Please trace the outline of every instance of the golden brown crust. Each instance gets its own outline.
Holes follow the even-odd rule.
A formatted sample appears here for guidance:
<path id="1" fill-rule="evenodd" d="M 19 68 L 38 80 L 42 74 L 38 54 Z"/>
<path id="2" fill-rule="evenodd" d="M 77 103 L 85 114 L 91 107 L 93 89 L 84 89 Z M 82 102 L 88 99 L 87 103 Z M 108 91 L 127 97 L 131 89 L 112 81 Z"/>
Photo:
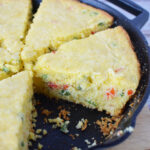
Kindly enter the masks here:
<path id="1" fill-rule="evenodd" d="M 120 28 L 121 33 L 123 33 L 126 38 L 128 42 L 128 43 L 133 51 L 135 53 L 133 53 L 135 58 L 137 61 L 137 66 L 139 71 L 138 72 L 138 78 L 140 81 L 141 76 L 141 73 L 140 64 L 138 60 L 137 56 L 134 50 L 134 47 L 132 43 L 128 33 L 127 32 L 122 26 L 118 26 L 118 28 Z"/>
<path id="2" fill-rule="evenodd" d="M 80 2 L 79 0 L 70 0 L 70 3 L 74 3 L 83 9 L 88 8 L 89 9 L 93 9 L 91 10 L 99 12 L 105 16 L 107 17 L 105 18 L 109 18 L 111 23 L 112 23 L 114 19 L 113 16 L 112 16 L 108 13 L 102 10 L 91 6 Z M 68 0 L 61 0 L 64 1 L 68 2 Z"/>
<path id="3" fill-rule="evenodd" d="M 124 35 L 127 40 L 129 45 L 133 51 L 133 54 L 137 62 L 137 66 L 139 71 L 138 72 L 138 79 L 139 81 L 141 77 L 141 73 L 140 64 L 138 60 L 137 56 L 134 50 L 134 47 L 132 43 L 128 33 L 127 32 L 122 26 L 118 26 L 118 28 L 119 28 L 121 33 L 124 34 Z M 120 109 L 115 111 L 114 115 L 112 116 L 119 116 L 122 112 L 123 111 L 125 106 L 120 110 Z M 128 99 L 128 100 L 129 101 L 131 98 Z"/>

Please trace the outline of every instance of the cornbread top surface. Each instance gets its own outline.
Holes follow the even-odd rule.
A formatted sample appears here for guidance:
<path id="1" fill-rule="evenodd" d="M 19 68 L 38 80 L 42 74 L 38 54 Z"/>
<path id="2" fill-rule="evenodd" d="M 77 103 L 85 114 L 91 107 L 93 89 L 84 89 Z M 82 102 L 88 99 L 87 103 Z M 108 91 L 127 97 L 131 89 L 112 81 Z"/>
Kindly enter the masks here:
<path id="1" fill-rule="evenodd" d="M 90 73 L 104 77 L 105 77 L 108 72 L 110 72 L 116 77 L 121 76 L 130 81 L 138 82 L 140 77 L 140 69 L 138 61 L 136 55 L 133 50 L 133 48 L 128 35 L 125 30 L 121 27 L 120 26 L 113 29 L 108 29 L 104 31 L 102 31 L 85 39 L 77 40 L 68 42 L 68 43 L 62 45 L 55 54 L 53 53 L 46 54 L 40 57 L 39 58 L 35 67 L 37 70 L 39 66 L 41 68 L 40 69 L 48 73 L 50 73 L 52 69 L 53 70 L 57 72 L 70 73 Z M 118 71 L 116 70 L 121 69 L 122 71 Z"/>
<path id="2" fill-rule="evenodd" d="M 32 74 L 26 71 L 22 71 L 24 72 L 18 73 L 18 74 L 8 78 L 1 81 L 0 82 L 0 150 L 18 150 L 22 149 L 23 150 L 27 150 L 27 143 L 23 143 L 23 144 L 20 142 L 26 142 L 21 140 L 27 140 L 27 135 L 26 135 L 29 131 L 22 131 L 24 127 L 23 128 L 23 123 L 27 124 L 29 121 L 26 115 L 26 111 L 28 116 L 30 112 L 32 107 L 31 102 L 32 101 L 28 99 L 32 97 L 33 92 L 32 87 Z"/>
<path id="3" fill-rule="evenodd" d="M 91 33 L 91 31 L 95 31 L 95 32 L 106 28 L 110 26 L 111 25 L 113 21 L 113 17 L 103 11 L 89 6 L 73 0 L 43 0 L 40 6 L 40 7 L 35 15 L 33 22 L 26 38 L 25 43 L 26 44 L 22 53 L 22 59 L 27 62 L 31 60 L 35 61 L 35 58 L 46 52 L 50 50 L 55 50 L 62 44 L 73 39 L 83 38 L 89 36 Z"/>
<path id="4" fill-rule="evenodd" d="M 10 76 L 7 74 L 11 72 L 15 73 L 18 72 L 21 68 L 22 66 L 20 58 L 20 53 L 23 47 L 23 41 L 27 31 L 29 23 L 29 18 L 31 11 L 31 0 L 0 0 L 0 59 L 0 79 L 2 79 L 6 77 L 6 76 Z"/>
<path id="5" fill-rule="evenodd" d="M 20 51 L 20 43 L 24 38 L 27 27 L 28 19 L 28 14 L 31 12 L 29 11 L 31 8 L 31 0 L 0 0 L 0 36 L 0 40 L 2 44 L 2 46 L 12 52 L 13 51 Z"/>

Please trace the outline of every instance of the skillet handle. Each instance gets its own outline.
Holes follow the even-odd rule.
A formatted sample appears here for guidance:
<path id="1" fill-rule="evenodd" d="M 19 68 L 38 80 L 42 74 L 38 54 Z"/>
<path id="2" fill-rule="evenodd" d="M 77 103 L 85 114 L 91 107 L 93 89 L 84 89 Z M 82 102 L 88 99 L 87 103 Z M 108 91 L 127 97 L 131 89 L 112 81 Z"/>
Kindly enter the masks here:
<path id="1" fill-rule="evenodd" d="M 134 25 L 135 26 L 139 28 L 142 28 L 147 21 L 149 17 L 149 15 L 148 11 L 147 11 L 141 7 L 130 0 L 106 0 L 109 1 L 109 2 L 114 4 L 116 5 L 121 8 L 122 8 L 127 11 L 135 15 L 136 17 L 132 20 L 131 21 Z M 109 6 L 104 4 L 105 3 L 98 0 L 80 0 L 80 2 L 88 4 L 98 8 L 103 8 L 107 10 L 107 8 L 111 8 Z"/>
<path id="2" fill-rule="evenodd" d="M 131 13 L 135 15 L 136 17 L 132 20 L 131 21 L 135 26 L 141 29 L 147 21 L 149 17 L 149 15 L 148 11 L 147 11 L 132 1 L 130 0 L 106 0 L 118 6 Z"/>

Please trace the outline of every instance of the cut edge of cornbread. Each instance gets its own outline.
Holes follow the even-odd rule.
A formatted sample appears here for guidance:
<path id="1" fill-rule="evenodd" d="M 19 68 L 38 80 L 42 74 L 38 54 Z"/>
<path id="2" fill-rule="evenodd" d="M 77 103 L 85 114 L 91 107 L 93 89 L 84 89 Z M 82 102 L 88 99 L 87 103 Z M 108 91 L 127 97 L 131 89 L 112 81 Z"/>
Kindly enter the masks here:
<path id="1" fill-rule="evenodd" d="M 19 73 L 1 81 L 0 82 L 0 133 L 0 139 L 1 143 L 0 150 L 8 149 L 23 150 L 28 150 L 29 131 L 32 127 L 31 122 L 32 116 L 31 118 L 32 105 L 33 87 L 32 82 L 32 73 L 27 71 L 24 71 Z"/>
<path id="2" fill-rule="evenodd" d="M 28 1 L 30 2 L 29 5 L 28 12 L 26 22 L 25 21 L 26 26 L 24 28 L 24 37 L 20 40 L 24 43 L 22 44 L 25 44 L 25 40 L 26 36 L 27 35 L 30 28 L 30 26 L 32 22 L 31 20 L 33 15 L 32 12 L 32 7 L 33 9 L 32 5 L 32 1 L 30 0 Z"/>
<path id="3" fill-rule="evenodd" d="M 93 23 L 87 27 L 85 28 L 83 28 L 79 31 L 69 35 L 62 37 L 60 36 L 59 38 L 59 33 L 57 38 L 51 39 L 49 41 L 49 45 L 46 46 L 42 48 L 34 48 L 34 43 L 29 43 L 30 39 L 29 36 L 32 36 L 34 28 L 34 24 L 35 26 L 37 23 L 37 19 L 40 13 L 41 9 L 45 8 L 44 7 L 44 2 L 48 2 L 48 0 L 46 0 L 42 2 L 38 11 L 35 15 L 35 17 L 32 24 L 27 36 L 26 37 L 25 45 L 23 50 L 21 54 L 22 59 L 24 63 L 25 69 L 30 70 L 32 70 L 32 68 L 38 57 L 44 54 L 54 50 L 57 50 L 59 47 L 61 45 L 72 40 L 75 40 L 85 38 L 99 31 L 104 30 L 110 27 L 113 23 L 114 18 L 111 15 L 104 11 L 97 8 L 95 8 L 86 4 L 82 3 L 77 0 L 69 0 L 71 1 L 65 0 L 61 0 L 61 3 L 64 3 L 64 5 L 67 5 L 67 3 L 71 3 L 73 5 L 77 5 L 79 8 L 80 9 L 84 10 L 87 9 L 90 11 L 94 11 L 95 12 L 100 13 L 101 17 L 104 22 L 98 22 L 98 18 L 96 21 L 95 19 L 95 24 Z M 51 2 L 55 1 L 57 0 L 53 0 Z M 103 20 L 105 17 L 105 21 Z M 34 35 L 35 37 L 35 32 Z M 35 38 L 34 36 L 33 38 Z"/>
<path id="4" fill-rule="evenodd" d="M 94 109 L 97 108 L 99 111 L 106 110 L 106 113 L 110 114 L 113 116 L 117 116 L 121 113 L 125 106 L 127 102 L 132 96 L 134 94 L 139 83 L 140 77 L 140 65 L 139 63 L 132 44 L 128 34 L 123 28 L 119 26 L 114 30 L 119 30 L 118 31 L 123 37 L 125 41 L 125 43 L 127 43 L 130 48 L 129 50 L 136 65 L 136 78 L 135 83 L 131 83 L 131 87 L 134 89 L 130 89 L 130 86 L 126 85 L 126 87 L 124 87 L 119 91 L 116 90 L 117 86 L 109 90 L 110 93 L 114 93 L 114 88 L 117 96 L 118 92 L 120 95 L 116 98 L 115 98 L 114 106 L 111 107 L 111 103 L 109 99 L 105 108 L 101 108 L 100 104 L 98 109 L 96 105 L 96 103 L 92 99 L 86 100 L 84 102 L 84 96 L 87 96 L 94 88 L 94 86 L 92 90 L 92 84 L 90 84 L 91 80 L 93 80 L 90 73 L 86 75 L 86 74 L 80 72 L 72 73 L 68 71 L 68 75 L 67 77 L 67 72 L 63 74 L 62 70 L 57 71 L 56 72 L 55 67 L 50 68 L 51 64 L 49 64 L 48 59 L 49 56 L 52 55 L 55 57 L 56 54 L 46 54 L 38 58 L 38 60 L 34 68 L 35 75 L 34 80 L 34 82 L 37 92 L 40 93 L 44 94 L 49 97 L 52 98 L 62 99 L 70 101 L 79 104 L 81 104 L 86 107 Z M 81 87 L 74 86 L 70 83 L 77 83 L 79 79 L 80 81 L 80 76 L 87 76 L 86 79 L 88 81 L 87 84 L 89 89 L 82 98 L 82 99 L 78 101 L 78 97 L 82 95 L 76 93 L 80 93 Z M 54 75 L 56 74 L 58 78 L 59 74 L 62 78 L 62 80 L 59 80 L 59 78 L 54 79 Z M 72 91 L 75 95 L 76 94 L 76 98 L 73 98 L 74 94 L 72 97 L 71 93 Z M 76 80 L 72 81 L 68 82 L 76 77 L 73 76 L 78 76 Z M 115 104 L 119 103 L 120 100 L 121 102 L 117 105 L 119 106 L 115 106 Z M 65 47 L 65 44 L 59 48 Z M 74 42 L 75 41 L 71 41 L 70 44 Z M 122 98 L 122 91 L 124 96 Z M 106 29 L 105 31 L 101 31 L 103 32 L 107 32 Z M 107 80 L 110 82 L 111 84 L 111 80 Z M 124 82 L 122 82 L 122 85 L 124 85 Z M 129 82 L 127 79 L 124 80 Z M 108 29 L 108 30 L 112 30 L 114 29 Z M 69 41 L 66 45 L 68 44 L 69 46 Z M 94 36 L 96 35 L 92 35 L 90 36 Z M 95 76 L 96 78 L 96 74 L 95 72 Z M 60 52 L 59 49 L 58 52 Z M 46 64 L 43 63 L 45 62 Z"/>

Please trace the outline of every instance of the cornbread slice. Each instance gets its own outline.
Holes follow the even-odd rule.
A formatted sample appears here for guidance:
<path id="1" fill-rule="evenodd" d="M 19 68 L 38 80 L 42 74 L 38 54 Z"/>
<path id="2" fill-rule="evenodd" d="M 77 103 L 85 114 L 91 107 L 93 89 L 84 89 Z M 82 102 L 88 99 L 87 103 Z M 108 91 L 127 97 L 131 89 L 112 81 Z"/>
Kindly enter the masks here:
<path id="1" fill-rule="evenodd" d="M 19 73 L 1 81 L 0 82 L 0 150 L 28 150 L 28 140 L 29 130 L 31 126 L 30 121 L 31 117 L 32 103 L 32 96 L 33 92 L 32 85 L 32 76 L 28 71 L 24 71 Z"/>
<path id="2" fill-rule="evenodd" d="M 81 3 L 75 0 L 43 0 L 38 11 L 35 15 L 33 22 L 26 38 L 25 43 L 26 44 L 22 53 L 22 58 L 24 62 L 27 69 L 32 69 L 32 63 L 35 63 L 37 57 L 38 57 L 43 54 L 52 50 L 56 50 L 60 45 L 68 41 L 70 41 L 74 39 L 78 39 L 86 37 L 98 31 L 103 30 L 107 28 L 112 25 L 113 21 L 113 17 L 103 11 Z"/>
<path id="3" fill-rule="evenodd" d="M 125 30 L 120 26 L 115 28 L 106 30 L 95 34 L 85 39 L 77 40 L 72 41 L 60 46 L 59 50 L 55 53 L 50 53 L 39 57 L 34 69 L 36 78 L 35 79 L 35 83 L 38 92 L 44 93 L 50 97 L 60 98 L 66 100 L 91 108 L 95 108 L 100 111 L 104 110 L 113 116 L 119 115 L 130 97 L 134 94 L 139 83 L 140 77 L 140 67 L 135 53 L 129 37 Z"/>
<path id="4" fill-rule="evenodd" d="M 17 72 L 21 69 L 22 65 L 20 58 L 20 54 L 23 47 L 23 43 L 29 24 L 30 17 L 31 13 L 31 0 L 0 0 L 0 59 L 0 79 L 2 79 L 8 76 Z"/>

